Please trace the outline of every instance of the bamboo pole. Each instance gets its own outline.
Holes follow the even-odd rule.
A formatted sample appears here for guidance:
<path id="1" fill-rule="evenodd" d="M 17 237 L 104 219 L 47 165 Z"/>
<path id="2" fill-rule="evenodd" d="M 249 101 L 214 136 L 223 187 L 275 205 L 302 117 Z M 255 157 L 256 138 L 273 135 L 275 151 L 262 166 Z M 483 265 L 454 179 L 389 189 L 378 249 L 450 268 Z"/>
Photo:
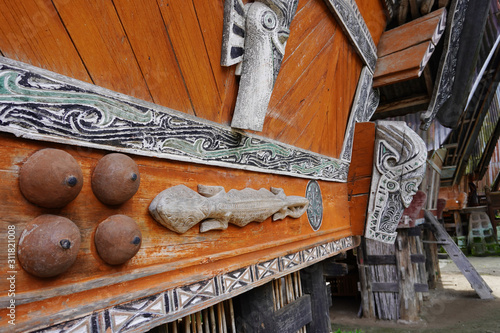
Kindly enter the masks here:
<path id="1" fill-rule="evenodd" d="M 190 324 L 190 316 L 187 316 L 183 318 L 184 322 L 184 325 L 185 333 L 191 333 Z"/>
<path id="2" fill-rule="evenodd" d="M 234 310 L 233 303 L 232 299 L 230 298 L 229 300 L 230 316 L 231 323 L 232 333 L 238 333 L 236 332 L 235 321 Z"/>
<path id="3" fill-rule="evenodd" d="M 205 309 L 203 311 L 203 318 L 202 316 L 203 321 L 204 333 L 210 333 L 210 323 L 208 315 L 208 311 L 209 310 Z"/>
<path id="4" fill-rule="evenodd" d="M 199 333 L 203 333 L 202 324 L 201 315 L 201 311 L 200 311 L 196 313 L 196 317 L 197 331 Z"/>
<path id="5" fill-rule="evenodd" d="M 211 308 L 210 306 L 210 311 L 211 327 L 212 331 L 211 332 L 215 333 L 216 331 L 216 322 L 214 310 L 214 306 L 212 306 Z"/>

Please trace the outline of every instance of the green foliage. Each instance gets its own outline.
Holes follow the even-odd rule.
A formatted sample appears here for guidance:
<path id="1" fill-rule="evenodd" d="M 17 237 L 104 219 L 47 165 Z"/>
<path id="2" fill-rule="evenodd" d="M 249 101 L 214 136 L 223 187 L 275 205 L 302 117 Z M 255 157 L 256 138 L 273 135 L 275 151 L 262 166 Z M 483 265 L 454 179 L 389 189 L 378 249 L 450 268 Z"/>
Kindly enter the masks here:
<path id="1" fill-rule="evenodd" d="M 339 329 L 334 332 L 332 333 L 364 333 L 360 330 L 356 329 L 353 331 L 343 331 L 340 329 Z"/>

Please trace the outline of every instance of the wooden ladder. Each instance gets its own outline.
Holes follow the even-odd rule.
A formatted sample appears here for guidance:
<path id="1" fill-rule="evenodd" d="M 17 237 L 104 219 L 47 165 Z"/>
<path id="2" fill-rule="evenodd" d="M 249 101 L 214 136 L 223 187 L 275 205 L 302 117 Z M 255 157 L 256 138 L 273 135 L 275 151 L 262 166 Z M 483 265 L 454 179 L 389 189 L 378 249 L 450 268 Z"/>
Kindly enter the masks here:
<path id="1" fill-rule="evenodd" d="M 491 289 L 472 265 L 460 249 L 451 238 L 445 229 L 433 214 L 426 210 L 425 213 L 425 218 L 428 223 L 430 223 L 431 229 L 437 240 L 443 247 L 450 257 L 461 271 L 481 299 L 494 299 Z"/>

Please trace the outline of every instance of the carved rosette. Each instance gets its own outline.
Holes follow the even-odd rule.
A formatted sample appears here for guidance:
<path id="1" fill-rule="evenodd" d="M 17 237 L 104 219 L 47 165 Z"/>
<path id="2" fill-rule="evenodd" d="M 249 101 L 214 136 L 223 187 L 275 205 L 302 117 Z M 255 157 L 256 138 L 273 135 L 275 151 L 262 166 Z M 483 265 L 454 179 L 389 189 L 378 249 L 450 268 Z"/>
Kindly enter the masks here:
<path id="1" fill-rule="evenodd" d="M 422 139 L 403 122 L 383 121 L 377 123 L 377 129 L 375 145 L 375 154 L 368 215 L 366 224 L 365 237 L 387 243 L 393 244 L 397 235 L 396 230 L 404 208 L 408 207 L 417 191 L 425 173 L 425 166 L 427 155 L 426 146 Z"/>

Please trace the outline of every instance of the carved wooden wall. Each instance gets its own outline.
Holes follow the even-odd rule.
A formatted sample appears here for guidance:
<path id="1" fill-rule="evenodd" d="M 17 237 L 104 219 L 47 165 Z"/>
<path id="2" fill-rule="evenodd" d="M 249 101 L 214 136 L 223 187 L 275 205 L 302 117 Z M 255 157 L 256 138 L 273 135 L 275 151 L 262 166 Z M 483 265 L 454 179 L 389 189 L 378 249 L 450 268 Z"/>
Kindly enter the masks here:
<path id="1" fill-rule="evenodd" d="M 3 8 L 0 23 L 0 55 L 24 62 L 183 112 L 223 124 L 230 124 L 238 87 L 233 67 L 228 68 L 220 66 L 224 0 L 202 1 L 163 0 L 158 2 L 125 0 L 88 2 L 83 0 L 29 1 L 4 1 L 0 4 Z M 318 0 L 300 0 L 292 26 L 284 61 L 272 95 L 263 135 L 270 138 L 329 156 L 340 157 L 346 124 L 362 66 L 354 48 L 324 1 Z M 376 44 L 385 26 L 382 1 L 356 1 Z"/>
<path id="2" fill-rule="evenodd" d="M 347 132 L 352 134 L 355 121 L 367 121 L 358 114 L 350 118 L 361 73 L 367 71 L 364 62 L 324 0 L 300 0 L 291 31 L 283 64 L 276 82 L 263 132 L 257 137 L 229 129 L 237 88 L 234 68 L 220 67 L 220 54 L 224 1 L 181 0 L 137 1 L 118 0 L 89 2 L 82 0 L 9 1 L 0 2 L 0 55 L 106 88 L 144 101 L 79 85 L 81 91 L 121 106 L 116 122 L 101 121 L 107 113 L 98 107 L 91 117 L 84 111 L 73 122 L 71 117 L 57 117 L 75 110 L 20 95 L 11 100 L 4 94 L 0 109 L 2 116 L 0 140 L 0 227 L 2 231 L 14 224 L 18 240 L 26 224 L 41 214 L 63 215 L 76 223 L 82 235 L 82 244 L 75 264 L 60 276 L 48 279 L 35 278 L 27 273 L 16 262 L 16 313 L 19 331 L 28 331 L 79 318 L 67 331 L 83 328 L 89 332 L 143 330 L 193 312 L 358 245 L 357 235 L 362 235 L 369 189 L 370 171 L 374 137 L 373 124 L 357 126 L 351 155 L 340 161 Z M 183 184 L 196 191 L 196 185 L 219 185 L 232 189 L 282 187 L 287 195 L 305 196 L 310 178 L 317 179 L 322 197 L 323 219 L 319 227 L 311 227 L 306 214 L 297 219 L 249 224 L 243 228 L 230 225 L 227 230 L 201 234 L 195 227 L 180 236 L 155 222 L 147 210 L 152 199 L 165 188 Z M 18 171 L 29 156 L 45 147 L 64 149 L 77 160 L 83 171 L 84 187 L 74 202 L 61 209 L 40 208 L 29 203 L 18 190 Z M 97 161 L 108 152 L 117 150 L 128 153 L 140 167 L 141 185 L 135 196 L 124 204 L 116 207 L 103 205 L 92 193 L 90 178 Z M 134 258 L 120 266 L 108 266 L 98 256 L 93 241 L 96 225 L 113 214 L 126 214 L 135 219 L 143 234 L 142 247 Z M 101 135 L 118 123 L 118 129 L 137 130 L 140 122 L 156 127 L 156 121 L 168 118 L 179 130 L 182 149 L 158 150 L 157 140 L 165 128 L 144 127 L 138 132 L 150 134 L 153 141 L 132 142 L 128 134 L 99 142 Z M 376 45 L 385 26 L 382 1 L 358 1 L 359 9 Z M 79 90 L 47 80 L 16 79 L 18 72 L 12 76 L 18 87 L 67 91 Z M 198 149 L 206 134 L 214 137 L 212 155 Z M 135 108 L 132 118 L 146 114 L 152 118 L 139 120 L 122 118 L 124 106 Z M 4 294 L 0 299 L 0 317 L 6 318 L 9 298 Z M 72 126 L 82 120 L 88 130 L 86 138 Z M 3 75 L 17 64 L 1 62 Z M 223 151 L 236 152 L 237 158 L 216 155 Z M 161 105 L 182 112 L 178 119 Z M 8 280 L 0 281 L 0 290 L 8 290 Z M 299 171 L 310 166 L 314 163 L 313 173 Z M 337 173 L 328 175 L 328 162 Z M 6 239 L 0 239 L 0 247 L 7 248 Z M 88 134 L 97 128 L 101 133 L 95 136 Z M 230 142 L 224 149 L 217 145 L 222 142 Z M 8 257 L 2 256 L 0 262 L 3 267 Z M 286 164 L 290 155 L 296 164 Z M 349 158 L 354 166 L 348 174 Z M 334 1 L 355 4 L 350 0 Z M 88 110 L 80 106 L 74 111 Z"/>

